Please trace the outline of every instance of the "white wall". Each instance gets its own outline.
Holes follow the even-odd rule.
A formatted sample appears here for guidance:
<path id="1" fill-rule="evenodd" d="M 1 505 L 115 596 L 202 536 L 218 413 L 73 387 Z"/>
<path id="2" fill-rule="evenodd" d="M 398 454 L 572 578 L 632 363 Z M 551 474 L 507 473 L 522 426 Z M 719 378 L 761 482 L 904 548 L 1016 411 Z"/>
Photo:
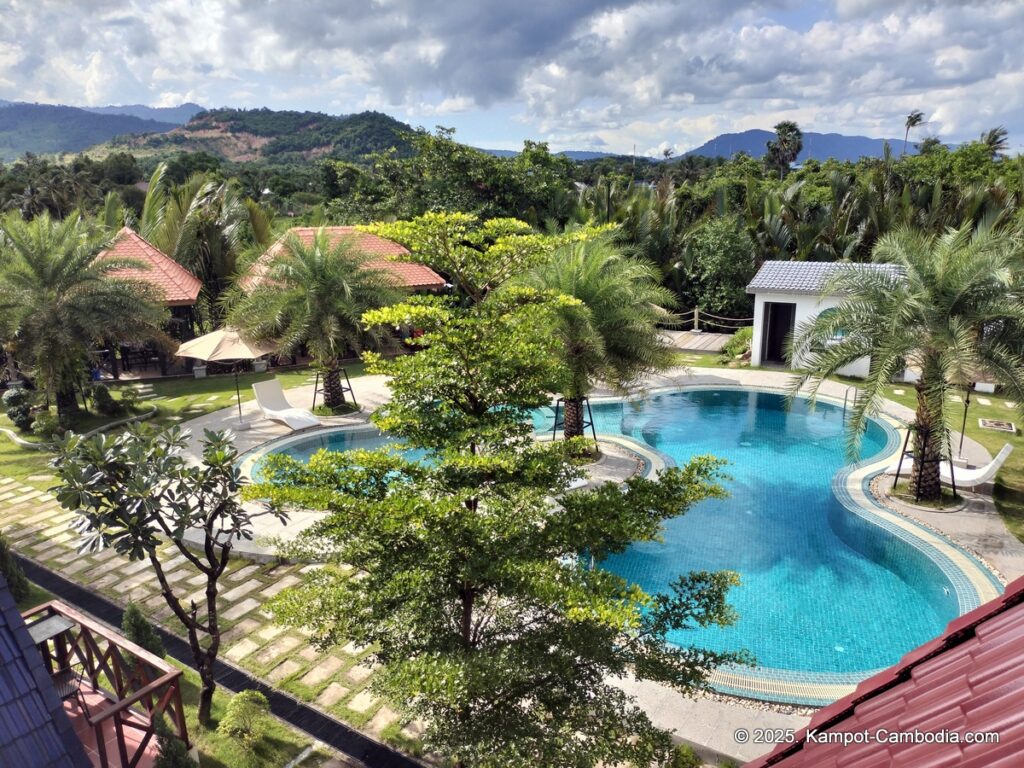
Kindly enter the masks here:
<path id="1" fill-rule="evenodd" d="M 754 319 L 751 364 L 757 366 L 762 364 L 762 340 L 765 302 L 791 303 L 796 305 L 794 330 L 798 329 L 803 323 L 813 319 L 823 310 L 839 305 L 842 301 L 838 297 L 803 294 L 771 293 L 756 293 L 755 298 Z M 838 372 L 843 375 L 861 378 L 867 377 L 869 370 L 869 357 L 864 357 L 845 367 Z"/>

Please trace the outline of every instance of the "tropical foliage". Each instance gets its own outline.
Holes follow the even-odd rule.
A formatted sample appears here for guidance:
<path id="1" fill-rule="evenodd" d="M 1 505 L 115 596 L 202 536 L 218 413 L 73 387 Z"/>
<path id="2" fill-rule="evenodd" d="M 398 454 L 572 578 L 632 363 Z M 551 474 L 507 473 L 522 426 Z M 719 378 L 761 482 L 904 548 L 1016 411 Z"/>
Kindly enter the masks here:
<path id="1" fill-rule="evenodd" d="M 73 215 L 59 222 L 45 212 L 27 223 L 16 215 L 7 215 L 0 224 L 0 331 L 8 351 L 31 372 L 38 386 L 56 402 L 59 419 L 67 426 L 78 407 L 76 391 L 94 351 L 106 342 L 137 341 L 161 338 L 165 313 L 161 297 L 148 284 L 118 276 L 117 271 L 136 263 L 96 257 L 108 243 L 107 231 L 95 223 Z"/>
<path id="2" fill-rule="evenodd" d="M 565 407 L 564 433 L 566 438 L 583 436 L 583 400 L 598 382 L 603 382 L 623 392 L 646 374 L 669 367 L 674 359 L 674 351 L 661 335 L 659 324 L 673 323 L 674 317 L 668 309 L 675 301 L 672 293 L 660 285 L 660 275 L 651 263 L 623 255 L 610 233 L 566 243 L 517 281 L 540 291 L 571 297 L 577 301 L 564 303 L 558 308 L 555 329 L 558 356 L 566 371 L 561 391 Z"/>
<path id="3" fill-rule="evenodd" d="M 403 296 L 391 273 L 368 264 L 368 257 L 347 237 L 333 243 L 325 230 L 318 230 L 311 244 L 306 244 L 293 234 L 288 236 L 269 262 L 259 286 L 247 293 L 242 289 L 226 297 L 229 321 L 255 340 L 274 343 L 282 354 L 293 355 L 306 348 L 325 372 L 325 404 L 333 409 L 345 403 L 340 377 L 341 360 L 370 349 L 378 349 L 390 341 L 390 334 L 377 328 L 367 330 L 360 321 L 364 313 L 396 302 Z"/>
<path id="4" fill-rule="evenodd" d="M 669 594 L 652 595 L 579 557 L 581 549 L 599 559 L 637 540 L 655 540 L 663 524 L 702 499 L 720 496 L 721 463 L 711 457 L 697 457 L 685 467 L 669 469 L 655 481 L 640 478 L 587 491 L 566 492 L 581 472 L 569 459 L 575 442 L 535 443 L 529 416 L 562 377 L 557 340 L 547 331 L 560 307 L 579 303 L 570 297 L 550 298 L 529 290 L 504 288 L 465 308 L 450 299 L 420 298 L 366 315 L 368 325 L 415 325 L 425 332 L 415 340 L 419 352 L 387 361 L 371 355 L 371 371 L 390 376 L 393 399 L 374 414 L 375 423 L 430 457 L 422 464 L 388 452 L 319 453 L 307 466 L 280 455 L 265 466 L 266 485 L 252 488 L 250 496 L 326 509 L 329 515 L 308 534 L 303 546 L 330 560 L 300 587 L 283 593 L 272 608 L 280 621 L 312 629 L 316 642 L 326 645 L 351 642 L 369 647 L 380 668 L 370 685 L 409 716 L 425 721 L 424 746 L 460 766 L 668 764 L 673 750 L 669 735 L 655 727 L 633 699 L 608 681 L 629 673 L 689 691 L 704 687 L 711 668 L 747 656 L 666 644 L 665 631 L 728 623 L 735 619 L 724 598 L 737 577 L 729 572 L 682 574 Z M 349 565 L 361 575 L 350 579 Z"/>
<path id="5" fill-rule="evenodd" d="M 858 440 L 869 415 L 878 408 L 885 387 L 908 366 L 920 376 L 914 385 L 917 395 L 914 460 L 911 480 L 926 500 L 939 497 L 939 458 L 951 458 L 949 434 L 951 392 L 964 390 L 979 379 L 1002 383 L 1009 399 L 1024 404 L 1024 309 L 1019 298 L 1021 271 L 1019 243 L 987 222 L 975 229 L 969 225 L 937 235 L 906 228 L 884 235 L 874 249 L 874 261 L 897 267 L 868 270 L 837 269 L 826 290 L 846 296 L 834 311 L 824 312 L 798 328 L 791 355 L 804 371 L 795 388 L 809 381 L 815 392 L 823 380 L 856 360 L 870 356 L 870 371 L 849 414 L 851 440 Z"/>

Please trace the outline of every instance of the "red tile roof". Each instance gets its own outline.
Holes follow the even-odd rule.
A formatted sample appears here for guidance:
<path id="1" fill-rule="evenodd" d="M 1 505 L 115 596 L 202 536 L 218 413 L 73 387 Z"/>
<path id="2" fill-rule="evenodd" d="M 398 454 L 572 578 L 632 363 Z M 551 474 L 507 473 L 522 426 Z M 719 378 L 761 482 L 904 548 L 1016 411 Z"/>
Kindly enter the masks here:
<path id="1" fill-rule="evenodd" d="M 154 286 L 162 292 L 167 306 L 187 306 L 195 303 L 202 287 L 201 281 L 190 272 L 129 228 L 125 227 L 118 232 L 110 248 L 102 253 L 98 258 L 130 259 L 144 264 L 147 268 L 131 268 L 115 270 L 112 274 L 118 277 L 134 279 L 146 282 Z"/>
<path id="2" fill-rule="evenodd" d="M 405 261 L 396 260 L 410 255 L 409 251 L 399 243 L 360 231 L 350 226 L 323 227 L 332 246 L 343 238 L 351 238 L 356 249 L 368 255 L 381 257 L 365 262 L 368 267 L 390 271 L 401 286 L 414 290 L 435 290 L 444 287 L 446 281 L 426 265 Z M 262 282 L 272 259 L 284 246 L 285 237 L 292 233 L 305 245 L 312 245 L 319 227 L 296 227 L 288 230 L 286 235 L 273 244 L 250 268 L 239 282 L 244 289 L 252 289 Z"/>
<path id="3" fill-rule="evenodd" d="M 744 768 L 883 768 L 887 766 L 926 768 L 1015 768 L 1024 765 L 1024 577 L 1009 584 L 1004 595 L 951 622 L 943 635 L 906 654 L 897 664 L 862 682 L 853 693 L 815 713 L 807 729 L 798 733 L 795 743 L 780 744 L 775 750 L 748 764 Z M 956 743 L 967 733 L 998 733 L 998 743 Z M 899 734 L 907 743 L 888 743 L 878 738 L 880 730 Z M 852 742 L 845 745 L 824 740 L 842 738 Z"/>

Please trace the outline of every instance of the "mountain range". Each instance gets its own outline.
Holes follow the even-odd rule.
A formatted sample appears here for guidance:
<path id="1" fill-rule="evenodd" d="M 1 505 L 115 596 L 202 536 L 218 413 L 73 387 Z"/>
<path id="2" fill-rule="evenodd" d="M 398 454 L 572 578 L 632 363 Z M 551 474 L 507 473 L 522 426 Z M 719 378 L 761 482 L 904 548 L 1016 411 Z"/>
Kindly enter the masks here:
<path id="1" fill-rule="evenodd" d="M 231 161 L 303 162 L 326 156 L 350 159 L 394 147 L 401 153 L 409 150 L 403 135 L 411 127 L 385 114 L 373 112 L 336 116 L 322 113 L 260 109 L 207 109 L 191 102 L 174 107 L 151 107 L 140 104 L 80 107 L 37 104 L 0 100 L 0 161 L 12 161 L 27 152 L 39 154 L 77 153 L 91 148 L 97 155 L 123 149 L 143 156 L 188 151 L 205 151 Z M 804 132 L 803 149 L 796 161 L 831 158 L 853 161 L 865 156 L 882 157 L 886 141 L 897 151 L 902 149 L 902 139 L 883 139 L 828 133 Z M 741 151 L 760 159 L 775 133 L 756 129 L 723 134 L 684 154 L 708 157 L 729 157 Z M 569 150 L 559 153 L 577 162 L 621 155 L 599 151 Z M 496 156 L 515 156 L 516 151 L 483 149 Z M 911 143 L 907 151 L 917 151 Z"/>
<path id="2" fill-rule="evenodd" d="M 797 159 L 798 164 L 812 158 L 821 161 L 831 158 L 842 161 L 855 161 L 863 157 L 882 157 L 886 142 L 897 152 L 902 149 L 903 139 L 878 139 L 861 136 L 850 136 L 834 133 L 803 132 L 803 148 Z M 730 157 L 737 152 L 744 152 L 755 158 L 761 158 L 766 152 L 767 142 L 775 138 L 775 133 L 767 130 L 752 129 L 739 133 L 722 134 L 684 154 L 708 157 Z M 917 153 L 916 146 L 912 142 L 907 145 L 907 153 Z"/>

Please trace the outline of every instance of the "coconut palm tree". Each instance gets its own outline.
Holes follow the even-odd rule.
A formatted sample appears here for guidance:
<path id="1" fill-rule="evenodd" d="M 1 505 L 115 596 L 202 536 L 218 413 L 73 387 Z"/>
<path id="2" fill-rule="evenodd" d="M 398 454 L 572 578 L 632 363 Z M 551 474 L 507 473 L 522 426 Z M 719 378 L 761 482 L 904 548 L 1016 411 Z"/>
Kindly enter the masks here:
<path id="1" fill-rule="evenodd" d="M 257 341 L 275 343 L 282 354 L 294 354 L 305 346 L 325 372 L 324 384 L 325 404 L 332 408 L 342 405 L 346 400 L 341 385 L 341 361 L 351 352 L 358 352 L 368 347 L 378 348 L 388 343 L 390 339 L 379 331 L 367 331 L 360 321 L 366 311 L 396 303 L 403 295 L 390 272 L 367 266 L 368 257 L 346 237 L 333 244 L 322 228 L 308 246 L 294 235 L 289 235 L 280 250 L 269 264 L 262 284 L 247 294 L 239 290 L 227 296 L 229 322 Z"/>
<path id="2" fill-rule="evenodd" d="M 922 111 L 915 109 L 908 114 L 905 121 L 905 136 L 902 154 L 905 155 L 910 131 L 924 123 L 924 114 Z"/>
<path id="3" fill-rule="evenodd" d="M 869 414 L 878 409 L 885 387 L 907 366 L 917 371 L 914 458 L 911 479 L 926 500 L 940 497 L 939 459 L 948 454 L 950 413 L 947 396 L 952 388 L 962 388 L 982 375 L 1005 386 L 1008 399 L 1024 404 L 1024 307 L 1019 298 L 1019 246 L 1011 237 L 985 221 L 975 228 L 971 224 L 936 235 L 905 227 L 882 236 L 872 252 L 875 263 L 896 265 L 892 270 L 837 269 L 824 291 L 845 296 L 835 311 L 822 314 L 797 328 L 790 356 L 802 369 L 793 391 L 809 381 L 815 393 L 823 381 L 856 360 L 870 356 L 870 369 L 851 411 L 850 446 L 853 453 Z"/>
<path id="4" fill-rule="evenodd" d="M 981 134 L 980 140 L 988 149 L 993 159 L 1005 153 L 1009 146 L 1007 129 L 1003 126 L 998 126 L 987 131 Z"/>
<path id="5" fill-rule="evenodd" d="M 168 178 L 166 165 L 161 163 L 151 177 L 139 224 L 140 235 L 194 273 L 203 283 L 205 311 L 211 326 L 220 320 L 220 298 L 229 287 L 238 270 L 238 260 L 247 246 L 257 246 L 261 251 L 270 245 L 272 238 L 272 216 L 256 202 L 243 196 L 234 184 L 219 181 L 201 173 L 194 174 L 182 184 L 173 186 Z"/>
<path id="6" fill-rule="evenodd" d="M 567 243 L 557 249 L 549 260 L 520 277 L 517 282 L 544 291 L 551 291 L 578 299 L 580 304 L 562 308 L 555 331 L 561 340 L 567 379 L 562 392 L 565 403 L 564 434 L 566 438 L 583 436 L 583 401 L 599 380 L 623 391 L 644 374 L 671 366 L 673 352 L 659 334 L 658 323 L 671 322 L 676 318 L 667 308 L 676 305 L 672 292 L 661 286 L 659 270 L 652 263 L 625 256 L 609 234 L 605 234 Z"/>
<path id="7" fill-rule="evenodd" d="M 5 347 L 11 344 L 19 362 L 29 367 L 38 385 L 54 398 L 62 424 L 68 425 L 77 407 L 75 384 L 80 382 L 92 349 L 105 340 L 125 342 L 161 338 L 166 312 L 161 297 L 148 284 L 118 277 L 113 273 L 127 266 L 138 266 L 135 262 L 110 259 L 97 260 L 97 256 L 108 243 L 107 228 L 73 214 L 59 222 L 45 213 L 28 222 L 10 214 L 2 220 L 0 246 L 4 268 L 0 276 L 0 328 L 5 329 Z"/>

